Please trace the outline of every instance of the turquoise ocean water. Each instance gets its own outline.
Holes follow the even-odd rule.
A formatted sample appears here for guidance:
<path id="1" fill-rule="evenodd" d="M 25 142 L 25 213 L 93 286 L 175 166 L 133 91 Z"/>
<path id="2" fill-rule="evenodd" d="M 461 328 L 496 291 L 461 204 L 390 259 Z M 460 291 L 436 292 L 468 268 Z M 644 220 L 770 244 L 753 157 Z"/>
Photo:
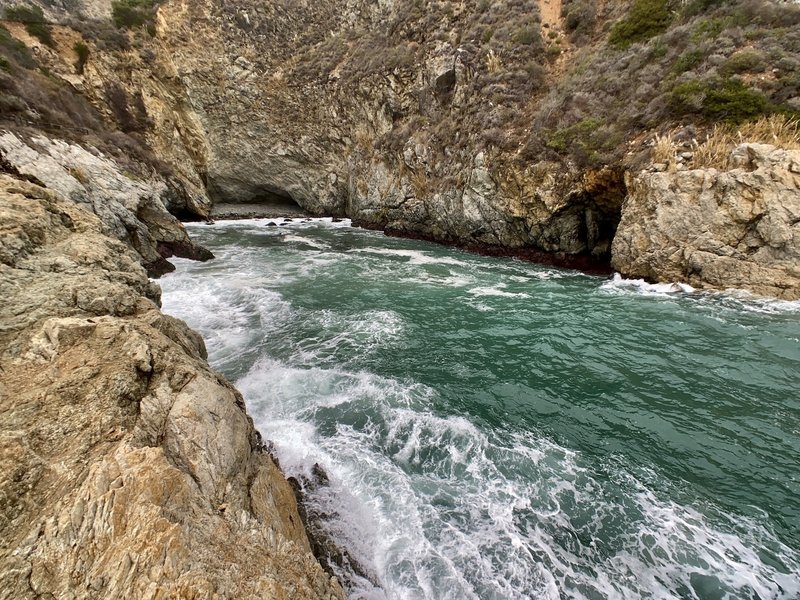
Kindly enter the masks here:
<path id="1" fill-rule="evenodd" d="M 800 599 L 800 303 L 760 300 L 736 293 L 704 294 L 685 287 L 606 279 L 505 259 L 487 258 L 423 242 L 395 239 L 327 220 L 295 221 L 270 228 L 264 220 L 189 226 L 190 234 L 219 257 L 207 264 L 178 260 L 178 271 L 161 280 L 166 311 L 187 321 L 205 337 L 212 363 L 240 388 L 258 429 L 273 443 L 287 475 L 309 474 L 317 462 L 331 481 L 311 494 L 310 503 L 326 517 L 323 526 L 361 567 L 339 570 L 351 598 L 588 598 Z"/>

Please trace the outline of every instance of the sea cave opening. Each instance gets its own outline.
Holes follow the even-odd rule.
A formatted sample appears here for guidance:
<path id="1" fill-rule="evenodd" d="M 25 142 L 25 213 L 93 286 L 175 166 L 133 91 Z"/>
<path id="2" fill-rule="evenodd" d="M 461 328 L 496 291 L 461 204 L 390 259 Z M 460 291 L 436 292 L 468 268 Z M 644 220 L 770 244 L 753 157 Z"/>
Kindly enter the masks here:
<path id="1" fill-rule="evenodd" d="M 212 218 L 227 215 L 274 217 L 282 216 L 286 217 L 306 215 L 308 213 L 288 190 L 269 184 L 248 185 L 250 186 L 209 185 L 208 190 L 213 202 L 213 207 L 211 213 Z"/>

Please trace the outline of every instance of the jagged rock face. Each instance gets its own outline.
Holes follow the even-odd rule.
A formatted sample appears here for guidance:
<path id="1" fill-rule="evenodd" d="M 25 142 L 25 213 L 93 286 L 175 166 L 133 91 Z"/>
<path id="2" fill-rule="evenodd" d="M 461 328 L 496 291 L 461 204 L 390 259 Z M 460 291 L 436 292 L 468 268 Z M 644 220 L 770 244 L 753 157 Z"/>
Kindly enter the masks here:
<path id="1" fill-rule="evenodd" d="M 713 169 L 649 173 L 628 177 L 629 195 L 623 208 L 622 219 L 613 247 L 613 266 L 625 275 L 661 281 L 685 281 L 700 288 L 743 288 L 758 294 L 788 299 L 800 299 L 800 151 L 779 150 L 769 145 L 745 144 L 735 150 L 732 159 L 737 168 L 723 173 Z"/>
<path id="2" fill-rule="evenodd" d="M 57 192 L 0 175 L 0 293 L 4 299 L 0 325 L 0 505 L 0 573 L 2 598 L 67 597 L 104 598 L 220 597 L 343 598 L 340 586 L 323 572 L 311 553 L 289 485 L 263 447 L 237 391 L 206 364 L 203 341 L 183 323 L 158 312 L 159 287 L 149 281 L 137 255 L 128 246 L 105 235 L 100 219 Z"/>
<path id="3" fill-rule="evenodd" d="M 247 26 L 248 13 L 228 7 L 224 15 L 215 3 L 178 1 L 162 7 L 158 13 L 159 50 L 167 54 L 183 86 L 190 106 L 204 132 L 206 150 L 198 167 L 204 176 L 209 194 L 214 201 L 246 203 L 278 197 L 291 198 L 312 213 L 343 214 L 347 188 L 346 148 L 349 125 L 346 114 L 337 115 L 335 107 L 322 102 L 321 90 L 307 89 L 288 90 L 281 78 L 280 59 L 274 52 L 280 48 L 279 37 L 250 36 Z M 321 18 L 327 23 L 338 20 L 335 6 L 293 10 L 296 22 L 275 23 L 272 31 L 298 31 L 308 19 Z M 263 21 L 275 15 L 276 9 L 268 3 L 261 7 L 252 6 L 259 14 L 251 17 Z M 283 55 L 290 49 L 284 44 Z"/>
<path id="4" fill-rule="evenodd" d="M 497 112 L 524 111 L 529 97 L 523 95 L 510 106 L 495 106 L 477 92 L 494 77 L 487 72 L 485 50 L 444 38 L 459 29 L 468 29 L 482 14 L 478 2 L 462 3 L 441 30 L 400 32 L 426 16 L 404 18 L 408 3 L 389 1 L 377 3 L 353 0 L 286 6 L 280 3 L 239 0 L 221 6 L 208 1 L 173 0 L 162 5 L 158 14 L 158 37 L 184 87 L 188 101 L 208 138 L 202 166 L 211 196 L 216 202 L 248 202 L 278 196 L 290 197 L 311 213 L 346 214 L 362 224 L 443 241 L 532 248 L 569 254 L 589 254 L 606 260 L 623 196 L 619 195 L 614 206 L 595 203 L 578 172 L 554 163 L 520 163 L 516 153 L 470 142 Z M 374 31 L 398 41 L 388 54 L 371 56 L 358 37 L 360 31 Z M 508 70 L 527 81 L 523 68 L 534 68 L 535 42 L 518 46 Z M 386 68 L 393 60 L 403 64 L 402 68 Z M 528 15 L 532 20 L 537 7 L 529 7 Z"/>
<path id="5" fill-rule="evenodd" d="M 192 243 L 180 222 L 167 211 L 162 199 L 169 196 L 170 189 L 164 180 L 154 174 L 147 180 L 140 180 L 126 174 L 114 161 L 98 152 L 93 153 L 80 145 L 40 135 L 36 135 L 27 140 L 13 133 L 0 131 L 0 155 L 7 168 L 41 183 L 48 188 L 91 210 L 99 217 L 105 234 L 128 243 L 137 251 L 146 267 L 153 273 L 162 273 L 172 268 L 163 258 L 175 254 L 191 258 L 209 258 L 210 254 Z"/>

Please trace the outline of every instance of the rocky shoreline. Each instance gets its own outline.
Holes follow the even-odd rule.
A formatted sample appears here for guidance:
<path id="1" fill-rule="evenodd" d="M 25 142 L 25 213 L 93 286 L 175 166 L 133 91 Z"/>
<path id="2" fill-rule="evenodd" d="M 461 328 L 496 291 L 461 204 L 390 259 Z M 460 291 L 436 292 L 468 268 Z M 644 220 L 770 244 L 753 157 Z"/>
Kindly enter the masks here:
<path id="1" fill-rule="evenodd" d="M 313 216 L 298 206 L 293 206 L 250 203 L 237 204 L 233 203 L 218 203 L 213 205 L 212 209 L 209 215 L 209 219 L 214 220 L 225 220 L 256 219 L 265 218 L 263 219 L 307 218 Z"/>
<path id="2" fill-rule="evenodd" d="M 158 242 L 140 246 L 108 236 L 109 224 L 87 206 L 55 190 L 6 174 L 0 174 L 0 288 L 5 303 L 0 325 L 0 409 L 3 413 L 0 448 L 0 598 L 77 597 L 98 598 L 239 597 L 344 598 L 342 588 L 315 560 L 291 488 L 254 429 L 240 394 L 220 375 L 208 367 L 203 340 L 183 323 L 159 312 L 160 288 L 148 279 L 143 257 L 156 254 Z M 175 220 L 175 236 L 183 230 Z"/>
<path id="3" fill-rule="evenodd" d="M 686 60 L 699 59 L 709 76 L 729 69 L 729 101 L 762 98 L 743 83 L 762 82 L 773 100 L 800 107 L 789 58 L 769 71 L 770 44 L 789 35 L 735 31 L 722 49 L 678 47 L 704 35 L 703 14 L 688 15 L 662 38 L 609 48 L 605 34 L 625 17 L 628 3 L 605 2 L 583 32 L 565 32 L 557 14 L 551 36 L 541 36 L 538 22 L 516 23 L 532 7 L 510 2 L 463 2 L 428 10 L 402 2 L 333 1 L 294 7 L 275 2 L 183 0 L 148 3 L 136 28 L 117 22 L 107 1 L 35 2 L 50 40 L 31 35 L 23 21 L 6 20 L 0 28 L 0 348 L 0 598 L 77 597 L 212 597 L 343 598 L 342 587 L 317 562 L 291 487 L 265 449 L 235 388 L 207 365 L 203 340 L 183 323 L 159 312 L 159 287 L 147 278 L 170 272 L 172 255 L 206 261 L 212 255 L 191 241 L 179 219 L 298 219 L 327 215 L 393 235 L 452 245 L 479 254 L 511 257 L 603 275 L 614 272 L 655 282 L 685 282 L 699 289 L 741 288 L 762 295 L 796 301 L 800 292 L 800 142 L 755 144 L 740 136 L 705 163 L 698 128 L 683 121 L 700 118 L 716 80 L 695 78 Z M 775 6 L 779 26 L 794 8 Z M 581 55 L 600 62 L 571 62 Z"/>

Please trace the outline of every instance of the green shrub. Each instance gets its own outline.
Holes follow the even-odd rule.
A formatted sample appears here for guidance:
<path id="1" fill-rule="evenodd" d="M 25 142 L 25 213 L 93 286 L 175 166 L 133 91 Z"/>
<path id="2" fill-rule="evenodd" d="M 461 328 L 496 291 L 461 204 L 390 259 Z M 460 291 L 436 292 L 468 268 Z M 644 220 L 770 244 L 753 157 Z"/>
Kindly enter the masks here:
<path id="1" fill-rule="evenodd" d="M 530 45 L 539 40 L 539 32 L 532 27 L 524 27 L 515 32 L 513 37 L 513 41 L 519 44 Z"/>
<path id="2" fill-rule="evenodd" d="M 730 79 L 719 85 L 710 85 L 706 91 L 706 95 L 703 104 L 703 114 L 707 117 L 716 121 L 723 121 L 736 124 L 761 116 L 768 112 L 770 107 L 767 98 L 759 91 L 749 88 L 741 81 Z"/>
<path id="3" fill-rule="evenodd" d="M 76 41 L 73 47 L 73 49 L 77 55 L 77 59 L 74 66 L 78 74 L 83 74 L 85 66 L 88 60 L 89 56 L 89 48 L 86 44 L 81 41 Z"/>
<path id="4" fill-rule="evenodd" d="M 668 96 L 668 103 L 672 112 L 678 116 L 686 114 L 697 113 L 701 112 L 706 88 L 702 83 L 696 80 L 692 80 L 677 85 L 671 91 Z"/>
<path id="5" fill-rule="evenodd" d="M 19 5 L 5 8 L 5 14 L 7 19 L 23 23 L 27 32 L 32 36 L 38 39 L 47 46 L 54 47 L 55 43 L 52 37 L 50 25 L 45 20 L 42 9 L 37 6 L 30 6 Z"/>
<path id="6" fill-rule="evenodd" d="M 701 64 L 705 58 L 705 54 L 702 50 L 696 49 L 689 49 L 679 56 L 672 68 L 673 72 L 677 74 L 680 74 L 693 69 Z"/>
<path id="7" fill-rule="evenodd" d="M 729 75 L 747 72 L 759 72 L 764 70 L 765 62 L 764 57 L 760 52 L 749 50 L 744 50 L 734 54 L 724 63 L 719 72 L 724 75 Z"/>
<path id="8" fill-rule="evenodd" d="M 112 0 L 112 17 L 116 26 L 121 29 L 132 29 L 145 27 L 152 35 L 154 32 L 154 17 L 157 0 Z"/>
<path id="9" fill-rule="evenodd" d="M 576 141 L 585 143 L 597 130 L 602 124 L 600 120 L 595 118 L 586 118 L 573 125 L 555 131 L 546 136 L 546 146 L 558 152 L 566 152 L 572 144 L 576 143 Z"/>
<path id="10" fill-rule="evenodd" d="M 759 91 L 748 87 L 738 79 L 714 80 L 704 82 L 693 80 L 680 84 L 673 89 L 669 96 L 669 106 L 676 115 L 698 114 L 711 121 L 738 124 L 768 114 L 772 108 L 768 99 Z"/>
<path id="11" fill-rule="evenodd" d="M 635 43 L 645 41 L 665 31 L 669 26 L 673 18 L 674 0 L 635 0 L 628 17 L 616 23 L 612 28 L 609 40 L 610 44 L 620 49 L 625 49 Z"/>
<path id="12" fill-rule="evenodd" d="M 554 132 L 544 132 L 545 146 L 562 155 L 569 154 L 580 167 L 596 166 L 605 162 L 608 158 L 607 154 L 616 146 L 621 143 L 622 138 L 607 125 L 597 118 L 589 117 L 569 126 L 559 129 Z"/>
<path id="13" fill-rule="evenodd" d="M 692 0 L 685 4 L 683 10 L 683 15 L 689 17 L 699 15 L 714 9 L 722 5 L 731 4 L 731 0 Z"/>

